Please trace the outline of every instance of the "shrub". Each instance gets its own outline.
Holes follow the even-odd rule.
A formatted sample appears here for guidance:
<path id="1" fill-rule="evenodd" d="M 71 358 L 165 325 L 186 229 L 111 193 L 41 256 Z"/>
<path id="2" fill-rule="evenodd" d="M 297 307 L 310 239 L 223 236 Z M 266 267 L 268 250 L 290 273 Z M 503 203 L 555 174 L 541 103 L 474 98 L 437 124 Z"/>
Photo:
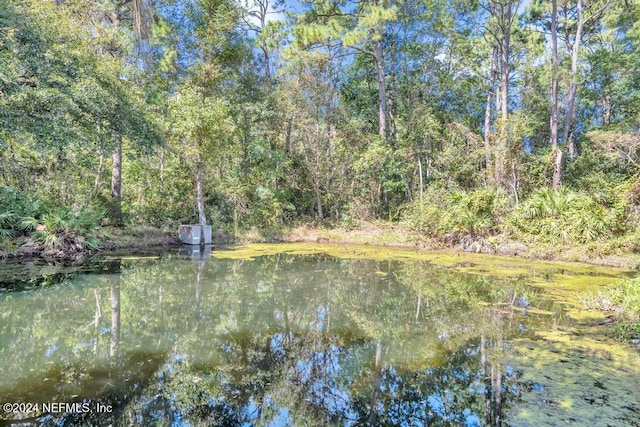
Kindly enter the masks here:
<path id="1" fill-rule="evenodd" d="M 29 197 L 19 190 L 5 185 L 0 185 L 0 239 L 13 239 L 31 231 L 35 229 L 26 218 L 32 218 L 40 215 L 43 211 L 43 206 L 40 200 L 35 196 Z"/>
<path id="2" fill-rule="evenodd" d="M 564 188 L 555 191 L 545 188 L 536 191 L 515 210 L 506 221 L 515 233 L 524 233 L 546 242 L 557 244 L 564 243 L 586 243 L 614 233 L 624 227 L 615 209 L 606 207 L 600 204 L 593 198 L 587 194 L 574 192 Z"/>
<path id="3" fill-rule="evenodd" d="M 36 223 L 33 235 L 36 241 L 48 247 L 52 247 L 64 249 L 72 249 L 81 247 L 95 249 L 100 246 L 100 242 L 99 238 L 103 236 L 98 232 L 100 228 L 100 221 L 104 218 L 106 213 L 103 211 L 97 211 L 90 207 L 83 207 L 76 209 L 71 209 L 64 207 L 60 207 L 49 211 L 42 216 L 39 221 L 34 218 L 27 218 L 24 220 L 30 224 Z"/>
<path id="4" fill-rule="evenodd" d="M 452 193 L 448 198 L 450 209 L 447 210 L 443 216 L 443 228 L 447 231 L 478 235 L 496 231 L 499 223 L 499 219 L 510 204 L 509 196 L 501 189 L 492 190 L 488 189 L 481 189 L 470 192 L 466 192 Z"/>
<path id="5" fill-rule="evenodd" d="M 97 249 L 100 245 L 100 239 L 107 235 L 100 232 L 100 222 L 107 215 L 105 211 L 86 206 L 76 208 L 48 206 L 39 199 L 37 195 L 28 196 L 14 188 L 6 186 L 0 186 L 0 245 L 6 249 L 13 249 L 14 245 L 19 242 L 18 238 L 25 236 L 31 237 L 38 243 L 50 248 L 59 248 L 65 250 L 72 250 L 84 248 Z"/>
<path id="6" fill-rule="evenodd" d="M 479 235 L 491 233 L 497 231 L 499 227 L 499 218 L 508 210 L 511 203 L 509 196 L 502 190 L 480 189 L 468 192 L 457 190 L 450 191 L 440 188 L 431 188 L 425 194 L 422 202 L 412 204 L 405 210 L 404 221 L 409 229 L 433 236 L 439 236 L 448 233 L 459 233 Z"/>
<path id="7" fill-rule="evenodd" d="M 440 224 L 442 215 L 446 205 L 445 201 L 447 192 L 444 188 L 434 186 L 426 189 L 423 195 L 422 200 L 408 204 L 403 214 L 403 223 L 410 229 L 417 232 L 431 236 L 436 236 L 440 234 L 441 228 Z"/>
<path id="8" fill-rule="evenodd" d="M 624 281 L 618 285 L 609 288 L 590 295 L 586 299 L 585 305 L 589 309 L 598 309 L 608 316 L 612 316 L 616 321 L 611 330 L 612 334 L 617 338 L 625 339 L 640 338 L 640 279 L 637 278 Z"/>
<path id="9" fill-rule="evenodd" d="M 252 226 L 265 230 L 278 230 L 283 222 L 285 217 L 290 217 L 295 212 L 295 208 L 290 202 L 280 200 L 284 198 L 282 194 L 267 187 L 260 186 L 256 188 L 253 200 L 249 210 L 249 214 L 244 218 L 243 225 L 251 227 Z"/>

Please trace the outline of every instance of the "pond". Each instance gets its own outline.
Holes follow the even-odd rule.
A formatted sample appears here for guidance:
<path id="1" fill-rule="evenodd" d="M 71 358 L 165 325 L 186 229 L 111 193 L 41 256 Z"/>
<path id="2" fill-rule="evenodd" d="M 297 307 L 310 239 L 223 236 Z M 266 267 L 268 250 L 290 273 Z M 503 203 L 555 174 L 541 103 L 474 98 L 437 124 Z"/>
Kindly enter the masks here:
<path id="1" fill-rule="evenodd" d="M 638 351 L 604 338 L 597 313 L 584 311 L 578 295 L 615 282 L 628 275 L 623 271 L 590 266 L 552 263 L 530 263 L 512 258 L 351 246 L 285 244 L 247 246 L 214 251 L 203 257 L 171 251 L 152 256 L 104 258 L 93 272 L 85 269 L 64 276 L 58 284 L 0 291 L 0 425 L 262 425 L 266 426 L 335 425 L 419 426 L 424 425 L 550 425 L 640 425 L 640 359 Z"/>

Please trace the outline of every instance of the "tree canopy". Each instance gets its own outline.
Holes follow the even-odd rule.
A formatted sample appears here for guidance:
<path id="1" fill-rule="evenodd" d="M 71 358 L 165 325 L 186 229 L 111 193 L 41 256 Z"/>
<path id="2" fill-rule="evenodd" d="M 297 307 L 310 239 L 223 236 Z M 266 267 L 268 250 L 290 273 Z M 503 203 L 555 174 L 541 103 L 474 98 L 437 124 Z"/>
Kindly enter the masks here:
<path id="1" fill-rule="evenodd" d="M 576 209 L 601 220 L 594 232 L 574 231 L 563 240 L 589 240 L 588 236 L 627 236 L 638 231 L 640 184 L 638 176 L 640 67 L 640 2 L 591 0 L 518 1 L 512 0 L 277 1 L 196 0 L 184 3 L 167 0 L 98 1 L 0 0 L 0 206 L 3 235 L 29 233 L 24 218 L 41 221 L 44 214 L 61 207 L 76 213 L 82 207 L 116 214 L 115 222 L 171 227 L 201 217 L 226 231 L 256 227 L 269 230 L 290 222 L 322 220 L 344 225 L 375 218 L 402 220 L 422 231 L 436 208 L 459 213 L 438 218 L 427 233 L 530 233 L 548 218 L 570 218 Z M 14 210 L 15 195 L 38 202 L 45 208 Z M 544 214 L 523 212 L 541 201 L 554 206 Z"/>

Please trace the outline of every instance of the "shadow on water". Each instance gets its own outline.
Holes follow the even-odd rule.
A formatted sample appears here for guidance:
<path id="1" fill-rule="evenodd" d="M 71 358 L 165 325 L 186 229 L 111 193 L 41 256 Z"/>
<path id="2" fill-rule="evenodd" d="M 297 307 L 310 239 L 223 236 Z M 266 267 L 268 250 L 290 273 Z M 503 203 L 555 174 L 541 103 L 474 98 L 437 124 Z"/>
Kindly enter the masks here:
<path id="1" fill-rule="evenodd" d="M 139 390 L 147 386 L 166 358 L 163 354 L 141 353 L 130 354 L 116 366 L 105 366 L 81 368 L 71 366 L 63 367 L 52 367 L 44 373 L 46 380 L 35 383 L 28 379 L 19 382 L 7 394 L 12 402 L 39 402 L 39 410 L 13 420 L 10 414 L 4 414 L 4 419 L 0 419 L 0 425 L 8 426 L 41 425 L 110 425 L 123 417 L 121 411 L 137 394 Z M 51 403 L 59 403 L 70 406 L 55 406 Z M 104 413 L 99 413 L 96 408 L 103 408 Z M 67 387 L 70 382 L 73 387 Z"/>
<path id="2" fill-rule="evenodd" d="M 17 292 L 31 290 L 39 287 L 55 285 L 74 278 L 80 275 L 93 274 L 118 274 L 120 261 L 118 259 L 110 260 L 106 260 L 98 258 L 92 258 L 79 265 L 71 266 L 60 264 L 48 264 L 41 261 L 19 262 L 0 263 L 0 292 Z"/>
<path id="3" fill-rule="evenodd" d="M 122 259 L 116 268 L 96 274 L 79 275 L 62 285 L 29 292 L 0 294 L 0 394 L 24 402 L 82 402 L 112 406 L 112 413 L 22 414 L 23 425 L 372 425 L 381 426 L 414 425 L 552 425 L 556 424 L 595 425 L 605 417 L 632 425 L 640 391 L 633 380 L 639 370 L 610 352 L 608 344 L 575 332 L 575 321 L 564 303 L 522 274 L 497 277 L 464 273 L 418 260 L 342 259 L 323 254 L 291 255 L 280 253 L 248 259 L 214 259 L 202 254 L 172 252 L 151 263 Z M 10 425 L 15 414 L 0 414 L 0 422 Z"/>

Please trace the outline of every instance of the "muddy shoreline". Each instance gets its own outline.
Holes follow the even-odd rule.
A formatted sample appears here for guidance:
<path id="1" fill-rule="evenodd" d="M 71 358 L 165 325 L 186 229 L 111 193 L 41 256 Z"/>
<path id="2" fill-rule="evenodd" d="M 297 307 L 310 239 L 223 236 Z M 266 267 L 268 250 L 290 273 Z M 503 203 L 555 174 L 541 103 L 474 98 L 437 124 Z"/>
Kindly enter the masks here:
<path id="1" fill-rule="evenodd" d="M 136 229 L 110 230 L 110 238 L 106 239 L 98 249 L 91 249 L 82 245 L 82 240 L 73 241 L 62 247 L 48 248 L 42 245 L 37 245 L 28 240 L 19 246 L 12 252 L 6 252 L 0 251 L 0 262 L 7 261 L 30 263 L 34 262 L 41 263 L 49 263 L 71 265 L 80 264 L 88 257 L 96 255 L 107 254 L 118 251 L 137 250 L 148 248 L 168 248 L 177 247 L 181 244 L 176 234 L 157 229 L 146 228 L 142 229 Z"/>

